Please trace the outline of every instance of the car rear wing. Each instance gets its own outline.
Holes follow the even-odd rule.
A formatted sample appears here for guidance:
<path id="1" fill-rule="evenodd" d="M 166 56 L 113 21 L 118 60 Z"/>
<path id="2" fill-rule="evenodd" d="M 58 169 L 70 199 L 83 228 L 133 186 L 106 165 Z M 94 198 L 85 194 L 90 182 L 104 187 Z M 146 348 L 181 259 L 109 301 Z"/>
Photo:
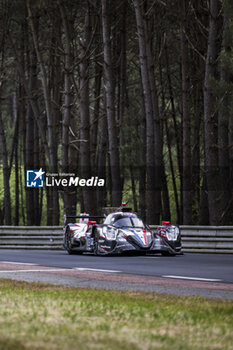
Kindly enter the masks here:
<path id="1" fill-rule="evenodd" d="M 132 208 L 126 207 L 124 203 L 123 203 L 124 205 L 119 206 L 121 207 L 104 207 L 102 208 L 102 212 L 106 214 L 107 215 L 111 213 L 118 212 L 132 212 Z"/>
<path id="2" fill-rule="evenodd" d="M 95 216 L 87 214 L 75 215 L 66 215 L 65 213 L 64 218 L 64 225 L 65 227 L 68 222 L 67 218 L 68 219 L 80 219 L 97 220 L 104 219 L 107 217 L 105 216 Z"/>

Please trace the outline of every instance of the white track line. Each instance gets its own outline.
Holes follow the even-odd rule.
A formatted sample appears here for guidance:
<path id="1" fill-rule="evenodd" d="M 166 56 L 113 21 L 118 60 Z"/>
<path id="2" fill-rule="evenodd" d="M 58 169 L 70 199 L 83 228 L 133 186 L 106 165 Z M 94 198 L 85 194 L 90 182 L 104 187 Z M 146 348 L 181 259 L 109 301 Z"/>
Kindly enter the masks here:
<path id="1" fill-rule="evenodd" d="M 192 280 L 203 281 L 214 282 L 218 282 L 222 280 L 220 279 L 212 279 L 206 278 L 194 277 L 184 276 L 168 275 L 163 275 L 162 277 L 166 278 L 181 279 Z"/>
<path id="2" fill-rule="evenodd" d="M 58 268 L 54 269 L 43 269 L 25 270 L 0 270 L 0 273 L 15 272 L 44 272 L 51 271 L 49 272 L 60 271 L 67 271 L 67 270 L 71 271 L 72 269 Z M 99 269 L 89 268 L 85 268 L 79 267 L 81 268 L 72 268 L 74 269 L 72 270 L 83 271 L 90 271 L 99 272 L 114 273 L 118 273 L 122 271 L 114 270 Z M 20 263 L 14 262 L 0 261 L 0 265 L 1 263 L 3 264 L 22 265 L 30 265 L 32 266 L 37 264 L 27 263 Z"/>
<path id="3" fill-rule="evenodd" d="M 87 268 L 74 268 L 74 270 L 83 271 L 90 271 L 99 272 L 114 273 L 118 273 L 122 271 L 112 270 L 101 269 Z"/>
<path id="4" fill-rule="evenodd" d="M 52 272 L 67 271 L 71 271 L 71 269 L 64 269 L 66 268 L 62 269 L 58 268 L 56 269 L 38 269 L 22 270 L 0 270 L 0 274 L 3 273 L 10 273 L 27 272 Z"/>
<path id="5" fill-rule="evenodd" d="M 15 262 L 5 261 L 0 261 L 0 264 L 6 264 L 21 265 L 25 265 L 34 266 L 38 266 L 38 264 L 30 263 Z"/>

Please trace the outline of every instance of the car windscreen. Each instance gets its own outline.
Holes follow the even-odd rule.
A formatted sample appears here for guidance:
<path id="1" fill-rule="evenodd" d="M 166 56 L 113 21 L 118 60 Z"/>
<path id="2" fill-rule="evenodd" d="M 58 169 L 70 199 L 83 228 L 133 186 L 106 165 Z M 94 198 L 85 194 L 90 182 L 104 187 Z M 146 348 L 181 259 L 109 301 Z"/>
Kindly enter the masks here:
<path id="1" fill-rule="evenodd" d="M 140 219 L 136 217 L 123 217 L 121 218 L 120 218 L 113 223 L 113 226 L 118 227 L 136 227 L 143 228 L 145 227 L 141 219 Z"/>

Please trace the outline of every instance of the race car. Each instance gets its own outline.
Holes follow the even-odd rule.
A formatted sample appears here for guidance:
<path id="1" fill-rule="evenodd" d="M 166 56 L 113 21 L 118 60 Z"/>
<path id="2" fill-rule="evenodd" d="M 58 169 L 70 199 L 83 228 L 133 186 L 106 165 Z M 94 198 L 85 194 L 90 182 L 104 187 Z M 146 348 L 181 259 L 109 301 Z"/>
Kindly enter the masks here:
<path id="1" fill-rule="evenodd" d="M 121 209 L 106 216 L 90 216 L 87 214 L 72 217 L 68 216 L 65 218 L 64 233 L 64 247 L 70 255 L 75 252 L 78 254 L 85 252 L 90 252 L 96 255 L 101 255 L 120 254 L 124 252 L 150 253 L 161 253 L 164 255 L 175 255 L 181 253 L 181 241 L 179 228 L 166 221 L 154 231 L 147 226 L 143 222 L 136 213 L 132 213 L 130 209 L 126 208 Z M 67 219 L 73 219 L 80 218 L 80 223 L 67 223 Z M 102 220 L 103 224 L 96 223 Z"/>

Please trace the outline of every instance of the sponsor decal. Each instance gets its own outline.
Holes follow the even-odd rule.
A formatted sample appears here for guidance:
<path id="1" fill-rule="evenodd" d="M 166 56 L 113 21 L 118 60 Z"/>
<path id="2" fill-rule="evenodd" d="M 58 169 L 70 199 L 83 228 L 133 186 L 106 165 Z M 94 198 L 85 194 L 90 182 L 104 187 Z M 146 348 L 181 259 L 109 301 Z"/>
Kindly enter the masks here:
<path id="1" fill-rule="evenodd" d="M 140 242 L 144 245 L 147 245 L 147 240 L 146 236 L 144 232 L 140 230 L 131 230 L 132 234 L 133 232 L 135 236 L 138 240 Z"/>

